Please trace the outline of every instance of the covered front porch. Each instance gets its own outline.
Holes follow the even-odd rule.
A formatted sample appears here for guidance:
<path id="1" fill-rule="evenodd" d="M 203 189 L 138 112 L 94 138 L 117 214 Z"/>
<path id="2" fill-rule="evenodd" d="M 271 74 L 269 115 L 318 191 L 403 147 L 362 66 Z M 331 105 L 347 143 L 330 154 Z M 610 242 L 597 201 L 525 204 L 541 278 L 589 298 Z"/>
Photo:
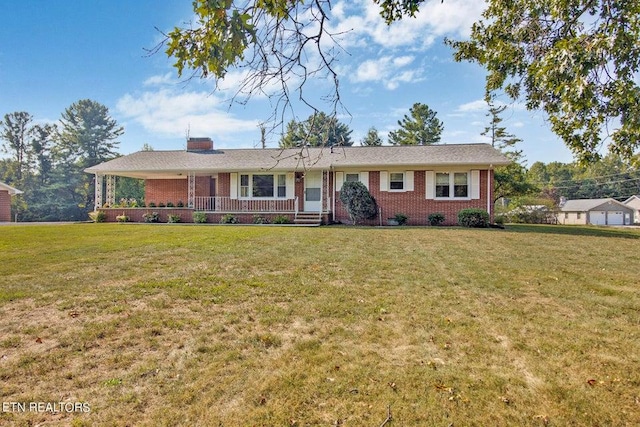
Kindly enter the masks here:
<path id="1" fill-rule="evenodd" d="M 222 172 L 205 174 L 192 172 L 186 173 L 175 173 L 170 176 L 148 173 L 143 176 L 134 176 L 145 181 L 144 200 L 116 199 L 116 191 L 119 175 L 111 174 L 95 174 L 95 210 L 106 212 L 108 221 L 116 221 L 116 216 L 126 216 L 133 222 L 143 222 L 142 216 L 146 212 L 157 210 L 163 222 L 163 216 L 179 215 L 182 222 L 192 222 L 193 212 L 201 212 L 207 214 L 207 222 L 217 222 L 225 215 L 235 215 L 241 223 L 255 221 L 256 216 L 261 216 L 268 221 L 278 216 L 285 216 L 293 222 L 304 221 L 314 218 L 325 223 L 330 221 L 331 207 L 331 185 L 333 181 L 329 171 L 307 171 L 305 172 L 260 173 Z"/>

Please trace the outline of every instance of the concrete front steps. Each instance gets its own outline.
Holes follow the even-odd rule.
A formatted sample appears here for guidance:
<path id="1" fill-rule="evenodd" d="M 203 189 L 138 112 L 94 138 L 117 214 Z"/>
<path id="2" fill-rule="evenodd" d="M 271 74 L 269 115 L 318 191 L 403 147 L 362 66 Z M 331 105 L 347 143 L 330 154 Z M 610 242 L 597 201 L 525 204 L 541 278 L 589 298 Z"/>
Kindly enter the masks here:
<path id="1" fill-rule="evenodd" d="M 313 226 L 317 226 L 321 225 L 322 220 L 321 219 L 321 212 L 299 212 L 295 214 L 294 222 L 295 224 L 302 225 Z"/>

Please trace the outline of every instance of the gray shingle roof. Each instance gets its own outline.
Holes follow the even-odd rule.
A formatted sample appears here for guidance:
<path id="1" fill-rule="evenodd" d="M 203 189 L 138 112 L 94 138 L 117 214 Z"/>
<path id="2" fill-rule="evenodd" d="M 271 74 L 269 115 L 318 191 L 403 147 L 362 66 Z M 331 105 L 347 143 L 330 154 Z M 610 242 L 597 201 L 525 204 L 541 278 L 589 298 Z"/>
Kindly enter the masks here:
<path id="1" fill-rule="evenodd" d="M 408 167 L 422 168 L 444 166 L 485 167 L 507 165 L 510 161 L 501 153 L 488 144 L 459 144 L 453 145 L 358 147 L 313 148 L 291 149 L 224 149 L 197 152 L 181 151 L 141 151 L 117 158 L 86 169 L 87 173 L 94 173 L 141 177 L 161 174 L 184 173 L 213 173 L 217 172 L 271 170 L 279 171 L 306 170 L 357 167 L 381 168 Z"/>
<path id="2" fill-rule="evenodd" d="M 583 199 L 567 200 L 565 204 L 559 208 L 564 212 L 586 212 L 594 209 L 606 203 L 612 203 L 620 205 L 624 207 L 624 205 L 614 199 L 610 198 L 603 198 L 599 199 Z"/>

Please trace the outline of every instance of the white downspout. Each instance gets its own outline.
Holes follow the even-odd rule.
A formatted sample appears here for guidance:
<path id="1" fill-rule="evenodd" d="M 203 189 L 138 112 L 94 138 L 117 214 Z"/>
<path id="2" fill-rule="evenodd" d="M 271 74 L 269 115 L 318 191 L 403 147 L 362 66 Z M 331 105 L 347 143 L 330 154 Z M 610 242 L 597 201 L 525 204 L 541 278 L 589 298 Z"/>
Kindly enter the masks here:
<path id="1" fill-rule="evenodd" d="M 332 199 L 332 222 L 334 222 L 335 224 L 336 206 L 336 186 L 335 169 L 332 173 L 333 184 Z"/>

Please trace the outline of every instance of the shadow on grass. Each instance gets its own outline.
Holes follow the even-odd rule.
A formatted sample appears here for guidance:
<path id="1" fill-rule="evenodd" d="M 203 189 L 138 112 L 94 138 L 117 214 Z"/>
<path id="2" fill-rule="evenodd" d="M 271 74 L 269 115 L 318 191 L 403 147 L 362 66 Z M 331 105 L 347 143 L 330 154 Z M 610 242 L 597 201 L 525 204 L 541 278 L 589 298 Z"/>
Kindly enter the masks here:
<path id="1" fill-rule="evenodd" d="M 506 226 L 506 230 L 512 232 L 521 233 L 552 234 L 578 236 L 601 237 L 612 238 L 635 239 L 640 239 L 640 229 L 634 228 L 619 228 L 596 226 L 574 226 L 552 225 L 538 225 L 516 224 L 510 224 Z"/>

